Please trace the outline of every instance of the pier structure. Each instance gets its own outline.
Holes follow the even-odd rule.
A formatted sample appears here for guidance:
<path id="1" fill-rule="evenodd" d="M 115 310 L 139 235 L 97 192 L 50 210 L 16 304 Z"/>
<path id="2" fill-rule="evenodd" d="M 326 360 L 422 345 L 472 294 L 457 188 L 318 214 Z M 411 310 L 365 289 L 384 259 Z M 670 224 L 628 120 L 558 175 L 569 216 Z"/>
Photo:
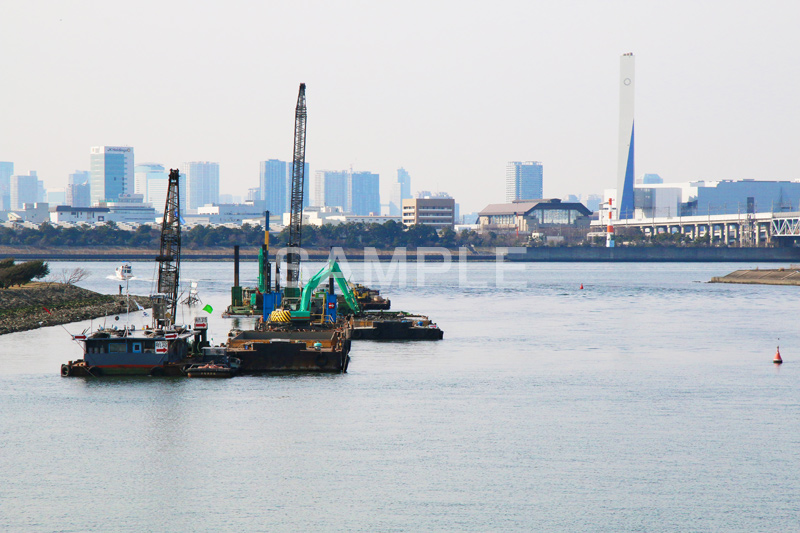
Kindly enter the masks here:
<path id="1" fill-rule="evenodd" d="M 777 244 L 788 244 L 791 240 L 800 239 L 800 212 L 766 212 L 764 213 L 742 213 L 711 215 L 659 217 L 615 220 L 614 224 L 615 230 L 618 234 L 626 228 L 638 228 L 647 236 L 652 237 L 658 234 L 672 234 L 679 233 L 694 239 L 707 236 L 724 244 L 750 247 L 771 246 Z M 592 223 L 594 234 L 599 235 L 606 226 L 606 221 L 596 221 Z"/>

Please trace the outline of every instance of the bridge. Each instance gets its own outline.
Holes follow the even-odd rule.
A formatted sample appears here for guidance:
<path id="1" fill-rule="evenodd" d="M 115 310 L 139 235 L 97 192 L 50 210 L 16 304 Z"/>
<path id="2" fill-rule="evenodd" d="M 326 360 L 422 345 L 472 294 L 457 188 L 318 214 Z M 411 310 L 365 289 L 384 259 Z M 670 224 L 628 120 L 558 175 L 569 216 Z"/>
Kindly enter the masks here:
<path id="1" fill-rule="evenodd" d="M 614 220 L 613 225 L 617 231 L 626 228 L 637 228 L 649 236 L 667 233 L 680 233 L 692 239 L 706 236 L 729 245 L 750 246 L 764 246 L 775 243 L 779 239 L 789 239 L 800 238 L 800 212 L 763 212 L 761 213 L 743 213 L 708 215 L 660 217 L 620 220 Z M 597 230 L 604 230 L 608 222 L 602 221 L 593 221 L 591 226 Z"/>

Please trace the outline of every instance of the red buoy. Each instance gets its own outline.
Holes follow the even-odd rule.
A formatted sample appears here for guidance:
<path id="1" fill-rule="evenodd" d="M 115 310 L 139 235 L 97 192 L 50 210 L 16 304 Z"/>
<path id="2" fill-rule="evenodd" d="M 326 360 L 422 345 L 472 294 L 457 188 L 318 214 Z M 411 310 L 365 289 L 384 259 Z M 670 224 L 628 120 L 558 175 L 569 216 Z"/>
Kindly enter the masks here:
<path id="1" fill-rule="evenodd" d="M 584 288 L 582 283 L 581 285 L 580 283 L 580 289 L 582 290 Z"/>
<path id="2" fill-rule="evenodd" d="M 779 347 L 778 345 L 777 350 L 773 363 L 778 364 L 782 364 L 782 360 L 779 349 Z"/>

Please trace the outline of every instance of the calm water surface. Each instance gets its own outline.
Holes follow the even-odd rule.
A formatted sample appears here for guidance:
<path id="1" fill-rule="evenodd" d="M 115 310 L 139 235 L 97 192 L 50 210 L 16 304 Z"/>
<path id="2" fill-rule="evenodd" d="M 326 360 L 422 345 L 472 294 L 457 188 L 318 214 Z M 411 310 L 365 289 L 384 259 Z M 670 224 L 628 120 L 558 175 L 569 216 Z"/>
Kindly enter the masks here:
<path id="1" fill-rule="evenodd" d="M 523 264 L 506 271 L 498 288 L 495 264 L 479 263 L 441 273 L 442 265 L 409 266 L 379 287 L 397 308 L 430 314 L 445 331 L 445 341 L 422 343 L 354 342 L 348 375 L 242 377 L 221 381 L 151 378 L 61 379 L 58 366 L 81 353 L 61 326 L 2 336 L 0 346 L 0 531 L 246 531 L 430 531 L 606 530 L 611 531 L 794 531 L 800 523 L 800 342 L 796 317 L 800 304 L 799 288 L 706 284 L 709 279 L 750 264 Z M 228 303 L 233 268 L 230 263 L 184 263 L 182 279 L 199 281 L 201 299 L 215 308 L 209 324 L 216 341 L 221 342 L 234 321 L 218 316 Z M 113 263 L 51 263 L 52 271 L 83 265 L 93 273 L 82 285 L 103 292 L 117 292 Z M 134 263 L 133 293 L 150 294 L 152 264 Z M 350 263 L 351 279 L 378 285 L 378 273 L 363 264 Z M 256 264 L 244 263 L 242 282 L 256 279 Z M 785 365 L 770 364 L 779 338 Z M 88 322 L 65 326 L 73 334 L 89 326 Z M 185 322 L 194 311 L 184 308 Z"/>

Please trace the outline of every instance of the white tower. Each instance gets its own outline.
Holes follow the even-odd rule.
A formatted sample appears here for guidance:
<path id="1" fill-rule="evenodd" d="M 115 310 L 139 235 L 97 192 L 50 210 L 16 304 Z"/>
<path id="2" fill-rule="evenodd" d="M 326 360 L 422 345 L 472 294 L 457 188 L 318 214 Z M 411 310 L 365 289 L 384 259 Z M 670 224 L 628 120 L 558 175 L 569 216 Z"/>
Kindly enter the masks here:
<path id="1" fill-rule="evenodd" d="M 621 56 L 620 65 L 620 103 L 618 163 L 618 172 L 616 202 L 617 219 L 628 219 L 634 217 L 634 192 L 633 188 L 634 180 L 634 104 L 635 70 L 634 56 L 631 52 Z"/>

